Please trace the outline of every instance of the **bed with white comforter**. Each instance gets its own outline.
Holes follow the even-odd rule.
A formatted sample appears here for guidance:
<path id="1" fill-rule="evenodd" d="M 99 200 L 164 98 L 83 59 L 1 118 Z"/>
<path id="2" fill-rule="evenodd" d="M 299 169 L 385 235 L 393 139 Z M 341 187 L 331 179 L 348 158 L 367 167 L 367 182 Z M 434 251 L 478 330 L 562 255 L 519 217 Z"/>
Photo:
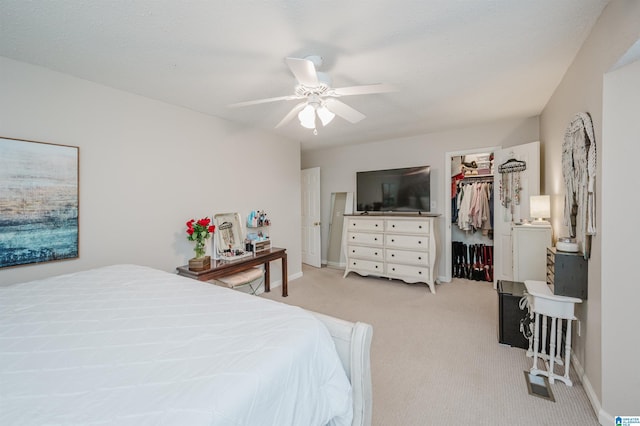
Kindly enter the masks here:
<path id="1" fill-rule="evenodd" d="M 0 288 L 0 425 L 76 424 L 159 425 L 350 425 L 353 415 L 351 386 L 326 327 L 312 314 L 302 309 L 144 267 L 132 265 L 117 265 Z"/>

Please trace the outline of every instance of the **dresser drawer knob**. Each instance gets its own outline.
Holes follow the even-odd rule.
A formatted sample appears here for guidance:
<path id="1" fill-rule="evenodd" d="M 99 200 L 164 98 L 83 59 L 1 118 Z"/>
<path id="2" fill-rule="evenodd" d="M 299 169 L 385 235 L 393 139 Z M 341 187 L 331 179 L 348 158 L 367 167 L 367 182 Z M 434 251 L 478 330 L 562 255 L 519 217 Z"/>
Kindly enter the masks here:
<path id="1" fill-rule="evenodd" d="M 391 254 L 391 257 L 395 257 L 395 254 Z"/>
<path id="2" fill-rule="evenodd" d="M 378 252 L 374 252 L 374 255 L 377 256 L 378 254 Z"/>
<path id="3" fill-rule="evenodd" d="M 391 242 L 395 242 L 395 240 L 393 239 L 391 239 Z"/>
<path id="4" fill-rule="evenodd" d="M 393 266 L 392 271 L 395 271 L 395 267 L 394 268 Z"/>
<path id="5" fill-rule="evenodd" d="M 418 274 L 421 275 L 422 273 L 422 271 L 418 271 Z"/>
<path id="6" fill-rule="evenodd" d="M 377 227 L 378 227 L 378 226 L 377 222 L 374 226 Z"/>
<path id="7" fill-rule="evenodd" d="M 422 244 L 422 241 L 420 240 L 419 239 L 418 244 Z"/>
<path id="8" fill-rule="evenodd" d="M 423 226 L 419 225 L 419 229 L 422 229 L 422 227 Z"/>
<path id="9" fill-rule="evenodd" d="M 418 260 L 422 260 L 422 257 L 420 256 L 419 255 Z"/>

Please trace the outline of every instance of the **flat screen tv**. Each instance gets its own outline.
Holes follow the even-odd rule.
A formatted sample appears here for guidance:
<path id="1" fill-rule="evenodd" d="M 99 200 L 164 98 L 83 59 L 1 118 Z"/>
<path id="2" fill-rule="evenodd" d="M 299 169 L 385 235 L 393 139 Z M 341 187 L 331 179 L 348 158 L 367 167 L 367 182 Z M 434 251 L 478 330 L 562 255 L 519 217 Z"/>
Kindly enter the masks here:
<path id="1" fill-rule="evenodd" d="M 415 167 L 383 170 L 363 171 L 356 173 L 356 204 L 358 212 L 430 212 L 430 166 Z"/>

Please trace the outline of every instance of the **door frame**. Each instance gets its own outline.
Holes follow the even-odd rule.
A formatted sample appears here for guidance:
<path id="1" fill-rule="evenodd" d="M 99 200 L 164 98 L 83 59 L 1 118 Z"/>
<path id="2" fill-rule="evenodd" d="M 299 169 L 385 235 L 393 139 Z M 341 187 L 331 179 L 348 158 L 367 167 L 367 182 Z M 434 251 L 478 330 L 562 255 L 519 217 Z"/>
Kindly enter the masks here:
<path id="1" fill-rule="evenodd" d="M 451 220 L 452 215 L 451 208 L 451 160 L 453 157 L 466 155 L 486 153 L 487 152 L 495 153 L 497 151 L 502 149 L 502 146 L 493 146 L 466 150 L 447 152 L 445 154 L 445 162 L 444 189 L 444 218 L 445 222 L 444 226 L 445 230 L 443 249 L 444 256 L 445 270 L 441 276 L 440 280 L 444 282 L 451 282 L 452 278 L 452 274 L 451 270 L 452 264 L 452 250 L 451 243 L 452 239 Z M 495 176 L 496 170 L 494 166 L 494 172 L 493 176 L 495 182 Z"/>
<path id="2" fill-rule="evenodd" d="M 321 261 L 321 201 L 321 171 L 320 167 L 313 167 L 301 170 L 301 198 L 302 202 L 301 221 L 301 253 L 302 263 L 319 268 L 322 266 Z M 305 176 L 311 177 L 313 187 L 312 194 L 308 190 L 308 180 Z M 313 200 L 309 199 L 313 196 Z"/>

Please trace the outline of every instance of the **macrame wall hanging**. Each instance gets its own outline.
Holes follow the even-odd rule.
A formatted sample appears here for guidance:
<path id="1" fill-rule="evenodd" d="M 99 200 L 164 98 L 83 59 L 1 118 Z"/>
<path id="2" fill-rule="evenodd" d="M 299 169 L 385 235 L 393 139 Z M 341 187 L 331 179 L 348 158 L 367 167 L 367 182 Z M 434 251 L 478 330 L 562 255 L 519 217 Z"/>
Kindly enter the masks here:
<path id="1" fill-rule="evenodd" d="M 564 215 L 564 224 L 569 227 L 571 237 L 575 237 L 578 242 L 583 241 L 584 259 L 590 259 L 591 241 L 592 236 L 596 234 L 595 219 L 595 188 L 596 166 L 596 145 L 591 117 L 588 113 L 580 112 L 575 115 L 570 122 L 565 132 L 562 148 L 562 169 L 565 186 Z"/>
<path id="2" fill-rule="evenodd" d="M 520 204 L 520 194 L 522 187 L 521 188 L 520 172 L 525 171 L 527 162 L 511 158 L 498 166 L 498 171 L 501 175 L 500 186 L 500 196 L 501 204 L 505 209 L 504 221 L 512 221 L 514 216 L 515 206 Z"/>

